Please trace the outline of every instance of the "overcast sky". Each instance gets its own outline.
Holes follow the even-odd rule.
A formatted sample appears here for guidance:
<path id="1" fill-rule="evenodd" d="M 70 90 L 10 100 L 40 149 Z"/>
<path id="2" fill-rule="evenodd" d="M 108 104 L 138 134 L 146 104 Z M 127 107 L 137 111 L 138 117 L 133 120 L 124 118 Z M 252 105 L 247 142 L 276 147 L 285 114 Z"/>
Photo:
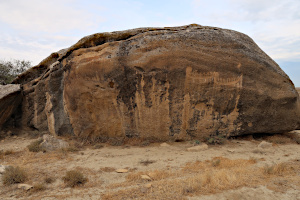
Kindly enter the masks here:
<path id="1" fill-rule="evenodd" d="M 30 60 L 35 65 L 52 53 L 72 45 L 84 36 L 99 32 L 106 32 L 141 27 L 157 27 L 186 25 L 193 23 L 236 30 L 249 35 L 269 56 L 275 60 L 290 77 L 296 86 L 300 88 L 300 0 L 164 0 L 146 0 L 142 1 L 126 0 L 53 0 L 44 1 L 40 0 L 0 0 L 0 59 L 23 59 Z"/>

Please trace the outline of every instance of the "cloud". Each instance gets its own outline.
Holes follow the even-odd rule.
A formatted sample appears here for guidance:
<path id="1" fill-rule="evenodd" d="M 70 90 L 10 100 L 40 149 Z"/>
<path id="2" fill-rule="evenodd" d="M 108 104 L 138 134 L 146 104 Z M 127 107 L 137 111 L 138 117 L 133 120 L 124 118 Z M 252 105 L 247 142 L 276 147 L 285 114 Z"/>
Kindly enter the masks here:
<path id="1" fill-rule="evenodd" d="M 28 31 L 32 32 L 35 31 L 40 31 L 49 33 L 65 31 L 79 29 L 83 30 L 91 27 L 97 23 L 103 21 L 103 18 L 94 15 L 90 12 L 86 10 L 80 8 L 79 2 L 75 0 L 53 0 L 49 1 L 31 0 L 10 0 L 8 1 L 0 1 L 0 21 L 1 21 L 10 25 L 16 29 Z"/>
<path id="2" fill-rule="evenodd" d="M 203 0 L 195 0 L 192 2 L 195 17 L 200 21 L 206 25 L 217 26 L 236 30 L 247 34 L 254 39 L 255 42 L 275 60 L 289 60 L 294 61 L 299 60 L 300 28 L 300 0 L 263 0 L 265 1 L 257 0 L 246 1 L 234 0 L 226 0 L 222 1 L 218 0 L 207 1 Z"/>

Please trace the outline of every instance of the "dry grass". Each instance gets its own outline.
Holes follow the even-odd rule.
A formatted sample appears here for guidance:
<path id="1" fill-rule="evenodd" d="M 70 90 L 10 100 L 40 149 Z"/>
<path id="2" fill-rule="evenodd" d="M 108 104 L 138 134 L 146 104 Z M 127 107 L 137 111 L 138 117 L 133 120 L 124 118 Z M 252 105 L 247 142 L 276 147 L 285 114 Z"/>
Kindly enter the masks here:
<path id="1" fill-rule="evenodd" d="M 6 151 L 1 150 L 0 153 L 0 159 L 2 159 L 6 156 L 11 155 L 16 153 L 16 152 L 10 149 L 8 150 L 4 150 Z"/>
<path id="2" fill-rule="evenodd" d="M 186 164 L 181 170 L 169 171 L 160 170 L 132 173 L 127 175 L 125 182 L 109 186 L 107 189 L 114 189 L 112 190 L 108 190 L 102 197 L 102 199 L 115 199 L 113 200 L 123 199 L 187 199 L 187 196 L 218 193 L 226 190 L 235 189 L 246 186 L 251 187 L 261 185 L 266 185 L 270 184 L 279 176 L 291 181 L 296 184 L 300 185 L 299 180 L 295 176 L 300 168 L 298 163 L 282 163 L 276 164 L 270 167 L 263 167 L 261 168 L 255 167 L 256 160 L 252 158 L 248 160 L 242 159 L 232 160 L 222 157 L 218 157 L 211 160 L 202 162 L 198 161 Z M 145 187 L 146 182 L 140 178 L 144 174 L 150 176 L 152 180 L 151 183 L 152 184 L 151 188 Z"/>
<path id="3" fill-rule="evenodd" d="M 70 170 L 72 171 L 67 171 L 65 176 L 62 178 L 65 183 L 67 187 L 73 187 L 83 185 L 87 182 L 87 178 L 85 178 L 85 177 L 80 171 L 74 170 Z"/>
<path id="4" fill-rule="evenodd" d="M 151 170 L 153 171 L 140 172 L 128 174 L 126 177 L 126 180 L 130 182 L 144 182 L 144 180 L 140 177 L 143 175 L 147 175 L 154 181 L 156 181 L 168 178 L 174 175 L 174 174 L 168 171 L 162 170 Z"/>
<path id="5" fill-rule="evenodd" d="M 26 181 L 27 179 L 27 174 L 24 170 L 19 167 L 8 166 L 5 170 L 2 177 L 2 181 L 4 185 L 9 185 L 18 183 L 22 183 Z"/>

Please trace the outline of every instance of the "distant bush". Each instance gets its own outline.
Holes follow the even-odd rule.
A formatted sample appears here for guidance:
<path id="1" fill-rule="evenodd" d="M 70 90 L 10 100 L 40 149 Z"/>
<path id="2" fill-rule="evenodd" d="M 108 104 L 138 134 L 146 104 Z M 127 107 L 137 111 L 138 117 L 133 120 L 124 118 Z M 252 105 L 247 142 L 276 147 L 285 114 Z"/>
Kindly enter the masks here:
<path id="1" fill-rule="evenodd" d="M 21 60 L 15 60 L 17 59 L 9 61 L 0 60 L 0 84 L 7 84 L 11 83 L 14 78 L 16 78 L 16 76 L 24 72 L 30 68 L 31 67 L 32 67 L 31 61 Z"/>
<path id="2" fill-rule="evenodd" d="M 87 182 L 87 178 L 85 178 L 83 174 L 80 172 L 76 170 L 70 170 L 72 171 L 67 171 L 65 176 L 62 178 L 64 182 L 65 182 L 68 187 L 73 187 L 85 184 Z"/>
<path id="3" fill-rule="evenodd" d="M 18 183 L 22 183 L 26 181 L 27 179 L 27 175 L 24 170 L 20 169 L 22 168 L 17 167 L 9 166 L 11 167 L 7 167 L 4 172 L 2 177 L 2 181 L 4 185 L 9 185 Z"/>

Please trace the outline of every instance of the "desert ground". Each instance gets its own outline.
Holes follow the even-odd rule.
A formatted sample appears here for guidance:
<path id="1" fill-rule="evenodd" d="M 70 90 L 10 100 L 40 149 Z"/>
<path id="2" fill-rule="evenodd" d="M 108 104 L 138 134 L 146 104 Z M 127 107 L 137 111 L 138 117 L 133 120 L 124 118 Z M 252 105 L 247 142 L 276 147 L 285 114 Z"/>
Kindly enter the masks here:
<path id="1" fill-rule="evenodd" d="M 18 188 L 18 184 L 5 185 L 0 182 L 0 198 L 5 200 L 18 199 L 39 199 L 44 200 L 67 199 L 108 199 L 114 200 L 123 199 L 187 199 L 192 200 L 203 199 L 207 200 L 220 199 L 237 199 L 264 199 L 269 200 L 300 199 L 300 130 L 283 134 L 255 136 L 248 136 L 230 139 L 221 144 L 207 146 L 203 143 L 196 140 L 182 142 L 150 143 L 139 145 L 132 143 L 116 146 L 109 144 L 96 144 L 84 145 L 72 138 L 62 138 L 70 144 L 70 148 L 48 152 L 32 152 L 28 150 L 27 146 L 38 139 L 27 134 L 2 138 L 0 145 L 1 156 L 0 157 L 0 165 L 19 167 L 25 171 L 27 175 L 25 183 L 34 187 L 28 190 Z M 62 179 L 68 170 L 76 170 L 81 172 L 87 179 L 86 183 L 70 187 Z"/>

